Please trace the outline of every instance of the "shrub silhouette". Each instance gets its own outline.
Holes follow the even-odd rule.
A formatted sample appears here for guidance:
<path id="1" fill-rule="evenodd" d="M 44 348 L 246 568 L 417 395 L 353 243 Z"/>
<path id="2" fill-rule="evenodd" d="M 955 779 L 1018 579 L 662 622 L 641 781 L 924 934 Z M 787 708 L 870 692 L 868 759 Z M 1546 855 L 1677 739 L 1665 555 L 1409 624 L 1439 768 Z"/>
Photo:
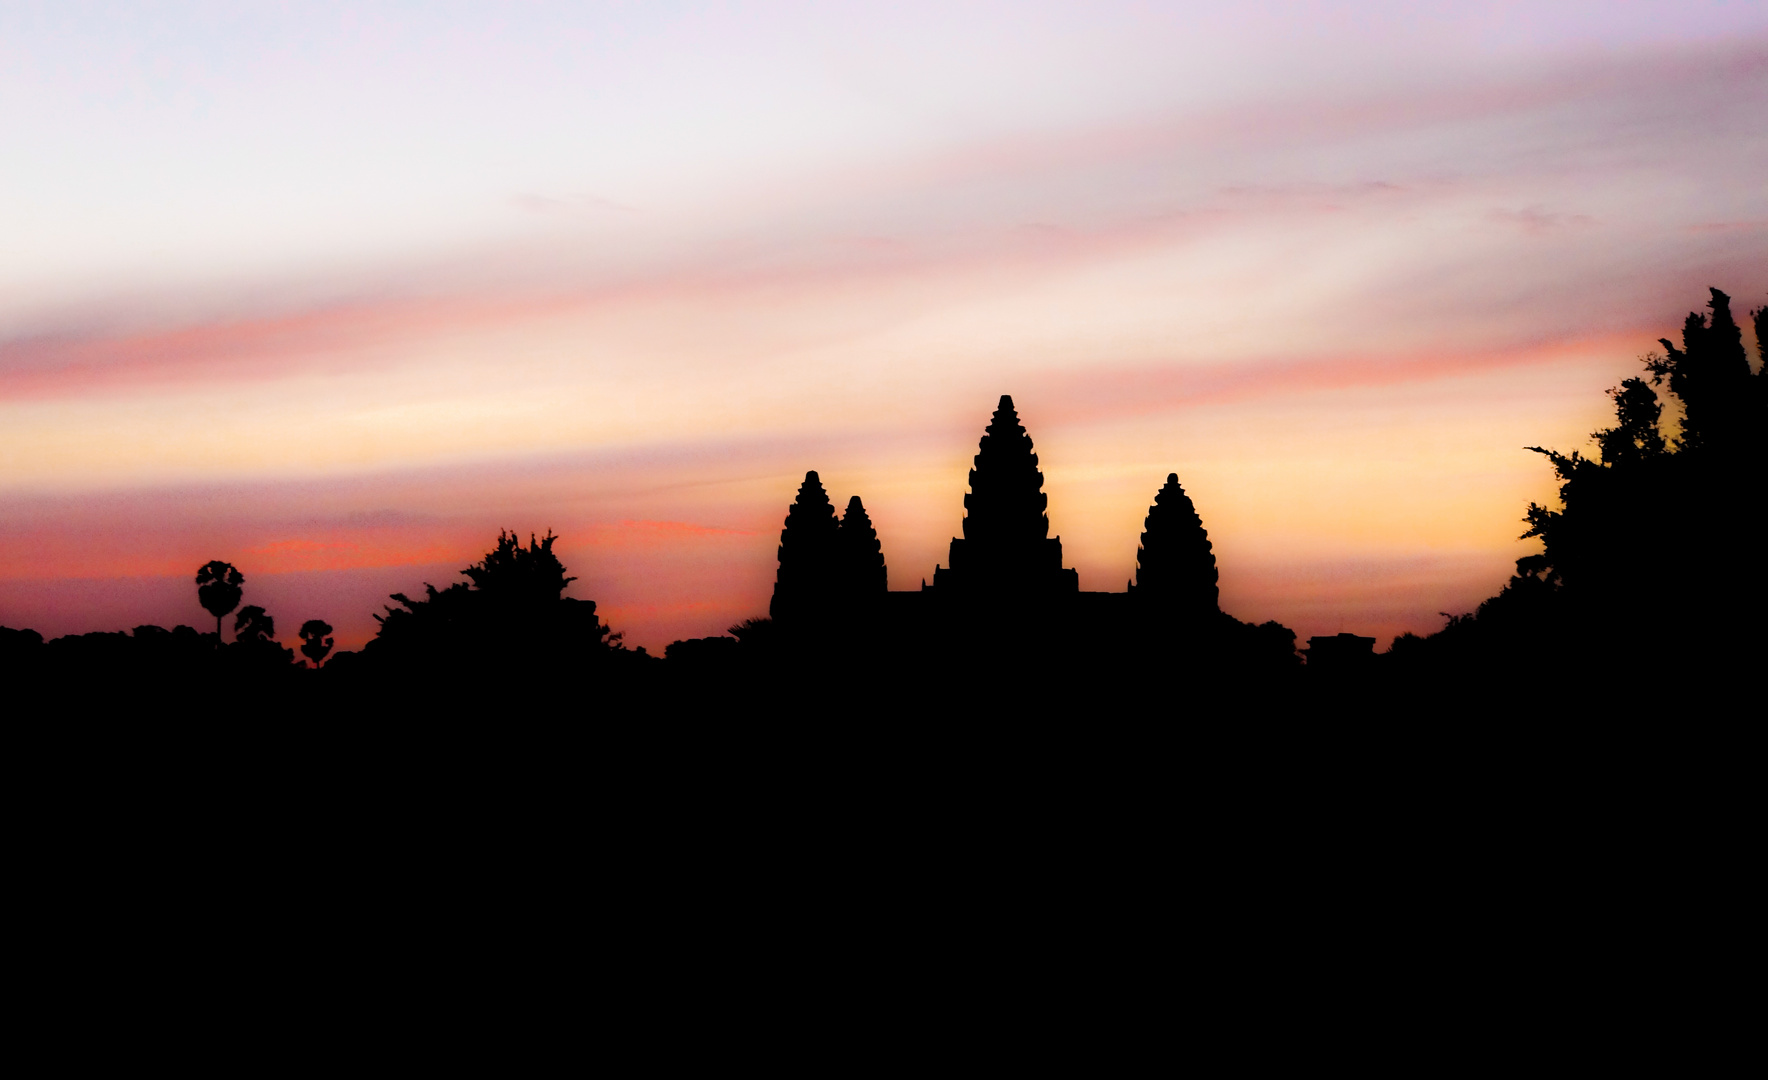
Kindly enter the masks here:
<path id="1" fill-rule="evenodd" d="M 215 617 L 217 630 L 217 648 L 220 642 L 223 617 L 234 610 L 238 606 L 243 594 L 243 576 L 231 563 L 213 559 L 198 570 L 195 581 L 198 587 L 198 602 Z"/>

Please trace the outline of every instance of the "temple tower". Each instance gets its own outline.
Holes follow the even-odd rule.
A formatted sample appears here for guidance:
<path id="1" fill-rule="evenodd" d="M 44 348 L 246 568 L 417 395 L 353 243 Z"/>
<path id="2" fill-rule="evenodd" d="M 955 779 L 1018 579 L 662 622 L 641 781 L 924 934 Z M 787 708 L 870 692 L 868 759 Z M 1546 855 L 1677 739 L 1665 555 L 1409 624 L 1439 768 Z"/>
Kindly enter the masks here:
<path id="1" fill-rule="evenodd" d="M 1149 612 L 1183 618 L 1204 618 L 1218 611 L 1218 573 L 1211 543 L 1195 507 L 1174 474 L 1169 474 L 1148 513 L 1137 557 L 1137 579 L 1131 589 Z"/>
<path id="2" fill-rule="evenodd" d="M 851 497 L 839 527 L 837 541 L 843 592 L 858 603 L 876 599 L 887 591 L 887 570 L 877 534 L 859 496 Z"/>
<path id="3" fill-rule="evenodd" d="M 935 588 L 952 593 L 998 597 L 1017 596 L 1032 598 L 1053 593 L 1074 593 L 1079 588 L 1076 571 L 1063 569 L 1060 538 L 1048 537 L 1047 498 L 1032 441 L 1018 419 L 1011 397 L 1004 394 L 980 442 L 969 477 L 970 492 L 965 496 L 966 516 L 962 522 L 963 537 L 951 540 L 949 567 L 935 570 Z"/>
<path id="4" fill-rule="evenodd" d="M 778 552 L 779 566 L 769 615 L 782 622 L 795 622 L 827 616 L 839 602 L 840 580 L 839 524 L 833 507 L 815 471 L 809 471 L 801 485 L 796 499 L 787 512 Z"/>

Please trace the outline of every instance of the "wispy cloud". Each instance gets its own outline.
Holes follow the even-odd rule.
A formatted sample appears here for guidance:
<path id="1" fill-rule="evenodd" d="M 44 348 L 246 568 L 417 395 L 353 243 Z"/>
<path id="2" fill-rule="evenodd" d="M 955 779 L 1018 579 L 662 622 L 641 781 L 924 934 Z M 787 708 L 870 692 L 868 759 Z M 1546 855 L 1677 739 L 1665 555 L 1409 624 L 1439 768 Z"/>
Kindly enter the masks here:
<path id="1" fill-rule="evenodd" d="M 1528 207 L 1521 209 L 1495 209 L 1489 213 L 1490 219 L 1500 224 L 1516 226 L 1529 235 L 1541 235 L 1554 230 L 1589 226 L 1596 220 L 1589 215 L 1552 212 L 1540 207 Z"/>

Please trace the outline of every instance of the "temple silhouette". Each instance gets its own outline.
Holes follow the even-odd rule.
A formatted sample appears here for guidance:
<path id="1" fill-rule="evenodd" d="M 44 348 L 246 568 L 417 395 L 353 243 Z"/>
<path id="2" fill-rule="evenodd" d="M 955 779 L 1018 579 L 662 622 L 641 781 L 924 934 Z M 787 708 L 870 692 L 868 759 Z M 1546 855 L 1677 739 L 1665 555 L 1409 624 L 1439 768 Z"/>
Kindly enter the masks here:
<path id="1" fill-rule="evenodd" d="M 933 591 L 958 597 L 997 600 L 1026 596 L 1060 596 L 1079 592 L 1077 571 L 1062 567 L 1061 537 L 1048 537 L 1047 499 L 1031 438 L 1020 423 L 1010 396 L 1003 395 L 981 441 L 967 480 L 971 490 L 964 499 L 963 537 L 951 540 L 948 568 L 935 568 Z"/>
<path id="2" fill-rule="evenodd" d="M 1121 650 L 1153 647 L 1206 654 L 1225 642 L 1252 647 L 1276 663 L 1294 663 L 1293 634 L 1274 623 L 1255 628 L 1222 613 L 1218 605 L 1217 566 L 1206 528 L 1175 473 L 1169 473 L 1148 511 L 1137 555 L 1136 575 L 1123 592 L 1081 591 L 1076 570 L 1063 566 L 1061 536 L 1052 536 L 1038 455 L 1009 395 L 1003 395 L 982 437 L 969 476 L 961 534 L 950 541 L 949 559 L 915 590 L 890 591 L 883 548 L 859 495 L 852 496 L 839 517 L 817 471 L 808 472 L 786 517 L 778 551 L 779 568 L 769 612 L 778 630 L 798 642 L 829 651 L 843 644 L 876 653 L 879 640 L 913 641 L 921 646 L 973 655 L 980 651 L 1034 658 L 1064 639 L 1062 627 L 1085 628 L 1085 650 Z"/>

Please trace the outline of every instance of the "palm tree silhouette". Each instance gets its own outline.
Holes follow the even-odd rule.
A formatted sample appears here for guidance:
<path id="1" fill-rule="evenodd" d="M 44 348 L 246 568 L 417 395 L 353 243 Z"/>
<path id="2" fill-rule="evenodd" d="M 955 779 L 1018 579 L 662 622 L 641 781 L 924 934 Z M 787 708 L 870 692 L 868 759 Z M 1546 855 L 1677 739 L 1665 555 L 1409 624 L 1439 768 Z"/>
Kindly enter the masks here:
<path id="1" fill-rule="evenodd" d="M 237 607 L 243 595 L 243 576 L 232 564 L 219 560 L 212 560 L 198 570 L 195 580 L 198 587 L 198 599 L 202 606 L 217 618 L 217 649 L 221 642 L 222 618 Z"/>
<path id="2" fill-rule="evenodd" d="M 311 619 L 303 624 L 298 633 L 303 642 L 301 652 L 309 658 L 315 668 L 319 667 L 334 645 L 334 638 L 330 637 L 334 628 L 320 619 Z"/>

